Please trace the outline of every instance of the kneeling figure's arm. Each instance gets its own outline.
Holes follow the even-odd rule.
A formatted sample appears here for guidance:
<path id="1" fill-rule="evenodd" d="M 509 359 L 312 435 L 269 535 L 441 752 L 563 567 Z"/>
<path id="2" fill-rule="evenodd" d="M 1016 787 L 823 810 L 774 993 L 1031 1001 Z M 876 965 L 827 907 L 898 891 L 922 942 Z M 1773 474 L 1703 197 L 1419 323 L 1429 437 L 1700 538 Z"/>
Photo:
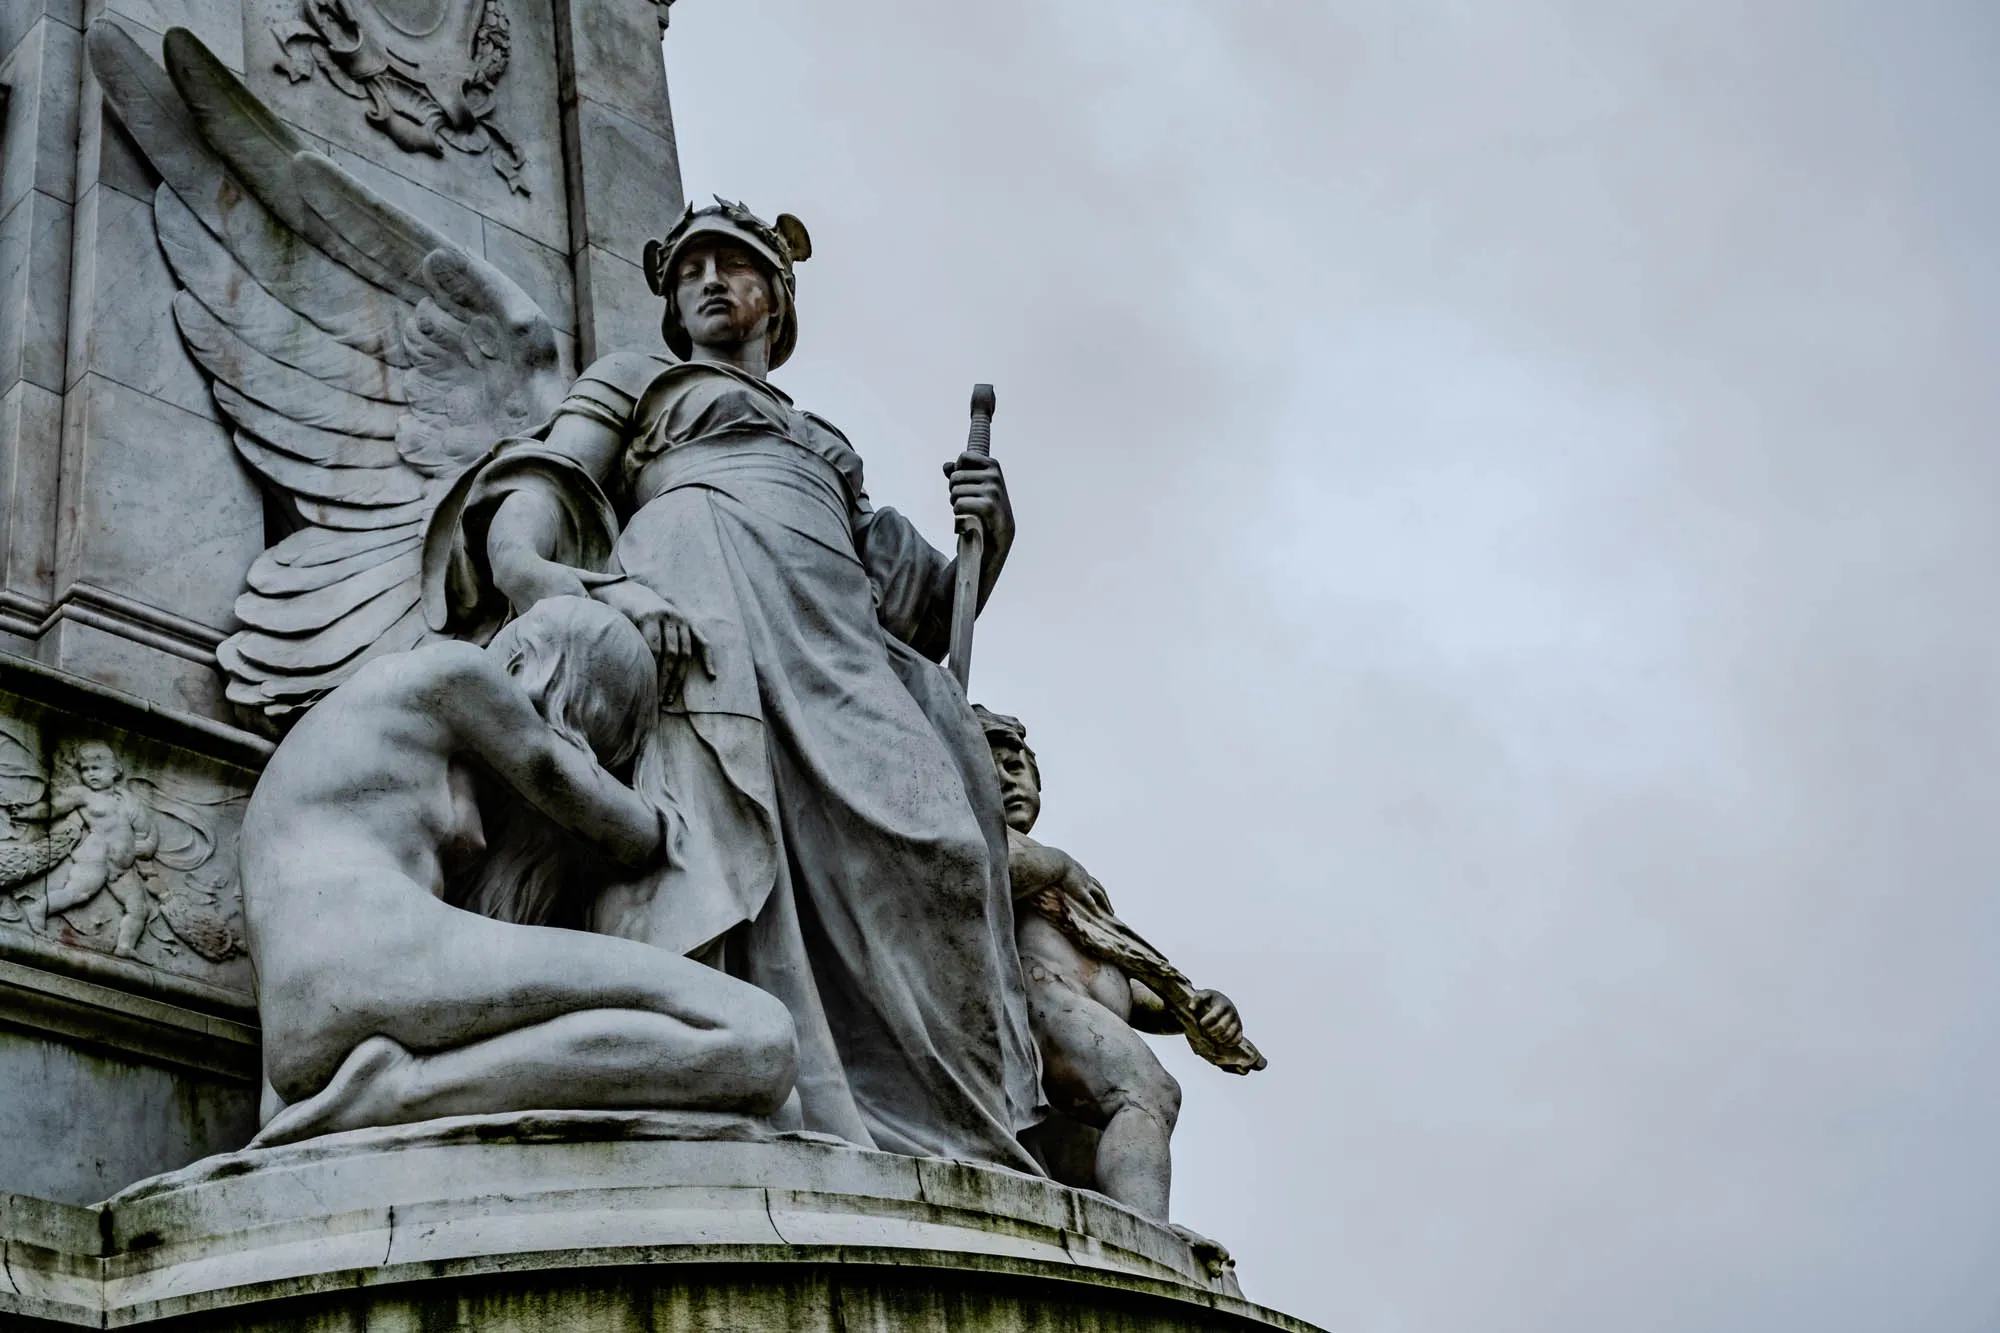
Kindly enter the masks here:
<path id="1" fill-rule="evenodd" d="M 643 866 L 660 854 L 663 843 L 661 816 L 653 806 L 614 777 L 589 753 L 558 735 L 538 713 L 526 694 L 494 659 L 473 648 L 454 663 L 452 687 L 442 693 L 443 712 L 464 747 L 531 805 L 603 854 L 629 867 Z"/>

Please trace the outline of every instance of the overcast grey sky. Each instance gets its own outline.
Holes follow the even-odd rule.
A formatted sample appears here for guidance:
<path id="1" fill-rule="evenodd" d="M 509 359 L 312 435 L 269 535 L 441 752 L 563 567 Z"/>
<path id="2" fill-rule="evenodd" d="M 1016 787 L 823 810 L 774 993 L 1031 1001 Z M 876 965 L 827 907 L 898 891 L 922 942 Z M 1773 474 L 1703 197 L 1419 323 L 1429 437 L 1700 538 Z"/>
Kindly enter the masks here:
<path id="1" fill-rule="evenodd" d="M 1175 1213 L 1234 1247 L 1249 1295 L 1345 1333 L 1990 1332 L 2000 1325 L 2000 551 L 1999 7 L 1990 1 L 1232 0 L 684 0 L 667 52 L 687 185 L 804 216 L 818 251 L 801 272 L 802 350 L 777 381 L 846 429 L 869 462 L 871 492 L 947 539 L 940 462 L 960 445 L 969 384 L 990 378 L 1022 535 L 980 636 L 974 696 L 1027 720 L 1049 787 L 1043 833 L 1094 869 L 1124 913 L 1198 979 L 1235 996 L 1273 1068 L 1238 1081 L 1163 1046 L 1186 1089 Z"/>

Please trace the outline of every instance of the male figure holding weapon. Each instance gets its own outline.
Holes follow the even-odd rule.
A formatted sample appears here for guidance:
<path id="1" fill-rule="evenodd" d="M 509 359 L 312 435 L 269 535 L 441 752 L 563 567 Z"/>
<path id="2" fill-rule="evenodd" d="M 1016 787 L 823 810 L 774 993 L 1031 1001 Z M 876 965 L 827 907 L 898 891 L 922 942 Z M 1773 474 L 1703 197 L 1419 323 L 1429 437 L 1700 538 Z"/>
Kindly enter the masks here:
<path id="1" fill-rule="evenodd" d="M 1245 1036 L 1236 1006 L 1220 991 L 1196 989 L 1168 959 L 1117 917 L 1101 885 L 1069 854 L 1028 837 L 1041 807 L 1039 767 L 1018 720 L 975 706 L 993 753 L 1009 829 L 1010 873 L 1016 910 L 1016 938 L 1027 982 L 1030 1022 L 1042 1057 L 1044 1088 L 1057 1114 L 1033 1132 L 1031 1145 L 1057 1180 L 1097 1190 L 1166 1225 L 1171 1179 L 1170 1139 L 1180 1108 L 1180 1087 L 1137 1033 L 1185 1034 L 1194 1052 L 1228 1072 L 1246 1074 L 1265 1067 L 1265 1059 Z"/>

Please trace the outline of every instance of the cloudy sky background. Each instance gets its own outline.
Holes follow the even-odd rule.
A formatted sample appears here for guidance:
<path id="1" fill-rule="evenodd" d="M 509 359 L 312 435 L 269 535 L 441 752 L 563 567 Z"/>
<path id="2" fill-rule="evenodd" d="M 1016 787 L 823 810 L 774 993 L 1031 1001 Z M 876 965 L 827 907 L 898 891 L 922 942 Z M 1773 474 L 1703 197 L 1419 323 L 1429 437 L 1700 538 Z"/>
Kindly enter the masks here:
<path id="1" fill-rule="evenodd" d="M 803 348 L 778 382 L 845 428 L 868 459 L 872 493 L 948 539 L 940 461 L 959 447 L 969 384 L 990 378 L 1022 536 L 980 635 L 974 695 L 1027 719 L 1049 786 L 1043 834 L 1092 866 L 1127 916 L 1197 977 L 1236 997 L 1273 1068 L 1238 1081 L 1163 1046 L 1186 1089 L 1175 1213 L 1235 1248 L 1251 1296 L 1345 1333 L 1968 1331 L 2000 1328 L 2000 595 L 2000 185 L 2000 10 L 1989 2 L 1170 0 L 685 0 L 666 44 L 687 184 L 805 217 L 819 253 L 802 271 Z"/>

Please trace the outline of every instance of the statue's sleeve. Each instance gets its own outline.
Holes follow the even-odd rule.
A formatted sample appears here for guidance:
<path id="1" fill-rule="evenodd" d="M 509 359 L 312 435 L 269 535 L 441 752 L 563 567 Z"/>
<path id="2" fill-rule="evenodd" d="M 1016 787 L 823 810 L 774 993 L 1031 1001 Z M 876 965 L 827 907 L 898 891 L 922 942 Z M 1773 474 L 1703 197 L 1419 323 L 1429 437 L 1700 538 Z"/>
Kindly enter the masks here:
<path id="1" fill-rule="evenodd" d="M 533 436 L 503 440 L 457 478 L 438 505 L 426 529 L 423 556 L 423 597 L 426 620 L 431 629 L 481 643 L 490 638 L 509 613 L 506 599 L 495 586 L 486 559 L 486 530 L 494 512 L 509 495 L 528 489 L 546 496 L 559 519 L 555 546 L 548 558 L 580 570 L 601 571 L 608 565 L 620 526 L 603 484 L 616 479 L 617 461 L 575 458 L 561 448 L 562 433 L 556 429 L 565 417 L 583 417 L 629 438 L 639 399 L 664 366 L 651 356 L 625 353 L 600 358 L 573 386 L 551 420 Z"/>
<path id="2" fill-rule="evenodd" d="M 670 364 L 648 354 L 632 352 L 618 352 L 599 358 L 574 383 L 556 413 L 556 421 L 567 415 L 582 416 L 599 422 L 623 434 L 631 432 L 640 399 Z"/>
<path id="3" fill-rule="evenodd" d="M 859 501 L 854 528 L 855 543 L 875 596 L 878 620 L 888 632 L 933 661 L 942 661 L 948 650 L 955 577 L 953 561 L 928 543 L 911 522 L 893 508 L 873 509 L 864 497 Z"/>

